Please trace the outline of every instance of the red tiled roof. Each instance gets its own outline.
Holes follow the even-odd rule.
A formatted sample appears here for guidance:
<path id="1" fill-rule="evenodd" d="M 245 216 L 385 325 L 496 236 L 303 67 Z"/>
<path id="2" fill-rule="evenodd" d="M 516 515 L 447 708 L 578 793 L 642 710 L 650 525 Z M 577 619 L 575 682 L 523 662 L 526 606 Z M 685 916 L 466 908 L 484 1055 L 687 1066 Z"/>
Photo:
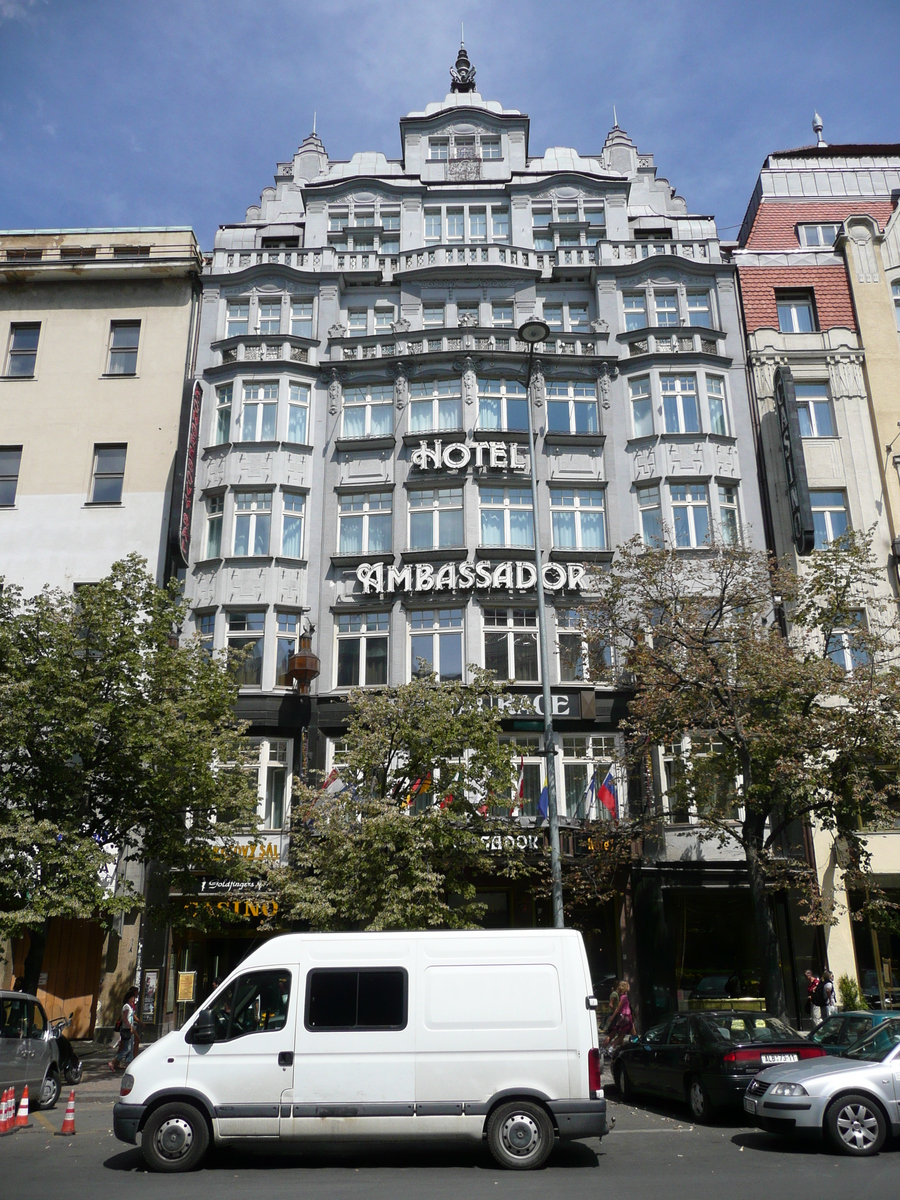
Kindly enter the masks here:
<path id="1" fill-rule="evenodd" d="M 861 197 L 857 200 L 841 201 L 816 200 L 800 201 L 765 198 L 759 205 L 745 247 L 750 250 L 793 250 L 799 245 L 796 229 L 797 223 L 816 223 L 839 222 L 852 215 L 863 214 L 873 217 L 882 231 L 893 213 L 892 201 Z"/>
<path id="2" fill-rule="evenodd" d="M 846 273 L 842 265 L 829 266 L 791 267 L 739 267 L 738 271 L 747 331 L 752 332 L 761 328 L 779 328 L 776 304 L 775 290 L 813 290 L 820 330 L 838 327 L 857 330 Z"/>

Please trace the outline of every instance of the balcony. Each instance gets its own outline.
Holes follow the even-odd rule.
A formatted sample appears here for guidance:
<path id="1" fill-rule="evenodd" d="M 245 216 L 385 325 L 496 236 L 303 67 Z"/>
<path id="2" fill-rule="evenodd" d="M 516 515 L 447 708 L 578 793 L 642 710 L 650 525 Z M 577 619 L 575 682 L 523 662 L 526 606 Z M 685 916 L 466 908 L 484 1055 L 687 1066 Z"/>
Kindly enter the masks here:
<path id="1" fill-rule="evenodd" d="M 294 338 L 288 335 L 243 335 L 229 338 L 213 343 L 212 350 L 220 354 L 219 365 L 228 366 L 239 363 L 308 364 L 315 361 L 310 352 L 310 340 Z"/>
<path id="2" fill-rule="evenodd" d="M 455 355 L 461 353 L 492 353 L 521 355 L 528 352 L 529 346 L 516 338 L 514 329 L 505 327 L 469 327 L 456 329 L 441 329 L 433 328 L 354 338 L 335 338 L 330 340 L 330 361 L 353 362 L 392 357 L 421 356 L 434 354 Z M 606 345 L 608 338 L 606 333 L 579 333 L 557 334 L 535 348 L 540 355 L 594 357 L 608 353 Z"/>

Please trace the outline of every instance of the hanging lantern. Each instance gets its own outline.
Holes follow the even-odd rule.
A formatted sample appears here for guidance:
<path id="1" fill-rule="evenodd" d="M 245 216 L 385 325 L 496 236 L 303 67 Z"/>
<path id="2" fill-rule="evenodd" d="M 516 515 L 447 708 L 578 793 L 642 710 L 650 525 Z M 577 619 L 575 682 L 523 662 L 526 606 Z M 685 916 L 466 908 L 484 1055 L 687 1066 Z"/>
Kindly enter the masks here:
<path id="1" fill-rule="evenodd" d="M 299 636 L 297 653 L 291 656 L 288 662 L 288 677 L 297 682 L 298 690 L 301 694 L 309 694 L 310 684 L 320 673 L 320 659 L 312 652 L 311 641 L 314 630 L 311 626 L 308 631 Z"/>

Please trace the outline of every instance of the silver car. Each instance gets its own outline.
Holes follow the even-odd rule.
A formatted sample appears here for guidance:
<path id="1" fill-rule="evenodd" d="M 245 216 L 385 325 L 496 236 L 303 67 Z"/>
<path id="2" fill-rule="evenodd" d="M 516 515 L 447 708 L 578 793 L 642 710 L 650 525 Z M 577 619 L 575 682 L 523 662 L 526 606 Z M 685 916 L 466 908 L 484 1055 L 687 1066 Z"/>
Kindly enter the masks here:
<path id="1" fill-rule="evenodd" d="M 840 1152 L 857 1156 L 874 1155 L 881 1149 L 888 1135 L 900 1136 L 900 1017 L 883 1022 L 851 1046 L 839 1057 L 826 1057 L 768 1068 L 753 1079 L 745 1093 L 744 1108 L 765 1131 L 786 1134 L 824 1134 Z"/>
<path id="2" fill-rule="evenodd" d="M 26 1083 L 29 1089 L 29 1103 L 31 1108 L 53 1108 L 59 1097 L 61 1084 L 56 1040 L 52 1038 L 45 1012 L 35 996 L 23 992 L 0 991 L 0 1092 L 12 1086 L 15 1090 L 16 1104 L 20 1102 Z"/>

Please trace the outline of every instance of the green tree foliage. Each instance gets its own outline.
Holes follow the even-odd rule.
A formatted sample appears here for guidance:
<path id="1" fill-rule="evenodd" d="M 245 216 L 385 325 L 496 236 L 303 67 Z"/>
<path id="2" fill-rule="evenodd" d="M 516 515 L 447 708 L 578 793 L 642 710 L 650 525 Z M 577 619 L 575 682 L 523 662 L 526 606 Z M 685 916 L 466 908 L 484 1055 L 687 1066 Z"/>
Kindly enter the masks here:
<path id="1" fill-rule="evenodd" d="M 0 934 L 10 936 L 29 931 L 33 945 L 40 945 L 46 921 L 54 917 L 111 919 L 119 912 L 141 906 L 142 899 L 115 868 L 128 860 L 154 861 L 167 870 L 221 875 L 235 831 L 255 828 L 256 793 L 242 763 L 241 730 L 232 717 L 236 688 L 224 664 L 205 655 L 196 639 L 180 645 L 177 634 L 186 614 L 176 586 L 158 588 L 139 556 L 115 564 L 106 578 L 73 594 L 48 590 L 28 600 L 10 586 L 0 593 Z M 178 921 L 203 921 L 206 905 L 186 910 L 181 904 L 168 914 Z"/>
<path id="2" fill-rule="evenodd" d="M 376 930 L 474 927 L 485 909 L 476 899 L 474 878 L 481 874 L 515 877 L 525 871 L 524 857 L 503 841 L 520 830 L 507 822 L 514 778 L 510 750 L 500 744 L 499 700 L 504 691 L 488 676 L 472 668 L 472 683 L 439 682 L 432 676 L 422 676 L 405 685 L 373 692 L 358 689 L 350 695 L 351 712 L 337 775 L 322 792 L 299 785 L 294 794 L 289 865 L 272 872 L 282 916 L 286 914 L 319 930 Z M 499 837 L 501 850 L 490 849 Z"/>
<path id="3" fill-rule="evenodd" d="M 777 568 L 761 553 L 735 548 L 710 549 L 695 555 L 628 544 L 617 556 L 604 583 L 602 599 L 584 609 L 587 628 L 596 641 L 613 640 L 620 652 L 621 683 L 633 690 L 626 730 L 631 751 L 631 769 L 650 783 L 652 746 L 677 745 L 689 734 L 691 750 L 675 760 L 673 801 L 679 809 L 695 811 L 701 836 L 739 846 L 745 855 L 768 1006 L 777 1013 L 785 1008 L 770 892 L 787 887 L 799 888 L 809 908 L 807 920 L 822 923 L 834 920 L 800 851 L 797 832 L 805 821 L 831 833 L 845 848 L 847 887 L 868 892 L 883 909 L 885 902 L 870 878 L 863 829 L 891 823 L 899 775 L 897 634 L 892 611 L 877 600 L 879 575 L 866 535 L 851 533 L 814 555 L 798 576 Z M 790 636 L 781 633 L 780 612 L 785 614 Z M 850 672 L 835 662 L 840 647 Z"/>

